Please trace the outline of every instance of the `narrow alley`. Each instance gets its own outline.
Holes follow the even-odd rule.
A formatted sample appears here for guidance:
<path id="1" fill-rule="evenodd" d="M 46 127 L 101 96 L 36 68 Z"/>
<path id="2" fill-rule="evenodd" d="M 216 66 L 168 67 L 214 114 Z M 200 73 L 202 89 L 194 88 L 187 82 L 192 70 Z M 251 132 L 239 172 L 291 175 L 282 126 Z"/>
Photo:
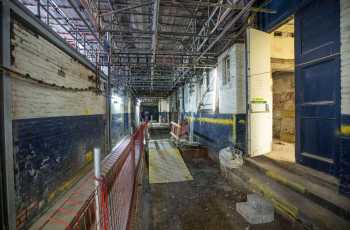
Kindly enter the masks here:
<path id="1" fill-rule="evenodd" d="M 0 217 L 0 230 L 261 230 L 350 230 L 350 0 L 65 0 L 0 0 Z"/>

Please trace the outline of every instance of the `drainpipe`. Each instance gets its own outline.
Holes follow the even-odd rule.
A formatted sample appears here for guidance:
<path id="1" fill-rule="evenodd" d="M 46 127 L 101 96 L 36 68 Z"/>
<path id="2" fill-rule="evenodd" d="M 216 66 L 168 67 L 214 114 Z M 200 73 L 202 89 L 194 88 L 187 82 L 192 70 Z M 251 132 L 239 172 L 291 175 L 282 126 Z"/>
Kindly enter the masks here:
<path id="1" fill-rule="evenodd" d="M 246 120 L 245 127 L 246 131 L 245 136 L 245 151 L 247 154 L 248 155 L 250 151 L 251 147 L 250 144 L 252 143 L 249 141 L 250 131 L 250 117 L 249 108 L 250 110 L 249 101 L 249 89 L 248 70 L 248 54 L 249 56 L 248 47 L 248 41 L 249 43 L 247 32 L 249 28 L 250 27 L 247 27 L 245 35 L 245 83 L 246 91 L 245 89 L 246 97 Z"/>
<path id="2" fill-rule="evenodd" d="M 111 83 L 112 65 L 111 67 L 112 61 L 112 51 L 111 36 L 108 32 L 108 38 L 110 46 L 109 48 L 108 63 L 107 85 L 106 94 L 106 134 L 107 132 L 106 139 L 106 143 L 107 147 L 106 151 L 108 154 L 111 150 L 111 105 Z"/>
<path id="3" fill-rule="evenodd" d="M 195 113 L 191 112 L 190 121 L 190 125 L 189 129 L 190 127 L 190 131 L 189 140 L 192 145 L 193 144 L 194 130 L 193 124 L 194 114 Z"/>

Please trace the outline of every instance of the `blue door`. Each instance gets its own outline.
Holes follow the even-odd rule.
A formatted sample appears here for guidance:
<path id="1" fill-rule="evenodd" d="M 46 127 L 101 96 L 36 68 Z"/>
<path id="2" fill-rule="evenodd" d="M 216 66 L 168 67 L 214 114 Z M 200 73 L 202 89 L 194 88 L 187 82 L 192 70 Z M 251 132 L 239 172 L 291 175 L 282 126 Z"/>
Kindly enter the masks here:
<path id="1" fill-rule="evenodd" d="M 321 0 L 314 0 L 304 6 L 298 10 L 295 16 L 295 34 L 296 90 L 296 130 L 297 134 L 296 139 L 296 157 L 298 162 L 304 165 L 332 174 L 336 174 L 339 149 L 338 137 L 340 110 L 340 16 L 339 1 Z"/>

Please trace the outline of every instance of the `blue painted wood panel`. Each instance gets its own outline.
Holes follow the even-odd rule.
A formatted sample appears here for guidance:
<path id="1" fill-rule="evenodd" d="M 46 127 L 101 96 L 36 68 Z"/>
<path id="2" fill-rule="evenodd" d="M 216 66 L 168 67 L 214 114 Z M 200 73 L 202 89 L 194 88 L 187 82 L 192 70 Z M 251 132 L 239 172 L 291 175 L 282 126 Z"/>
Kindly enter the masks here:
<path id="1" fill-rule="evenodd" d="M 295 44 L 296 76 L 296 134 L 297 162 L 325 172 L 336 175 L 339 153 L 339 147 L 340 105 L 340 30 L 339 1 L 315 0 L 297 10 L 295 18 L 295 32 L 296 40 Z"/>

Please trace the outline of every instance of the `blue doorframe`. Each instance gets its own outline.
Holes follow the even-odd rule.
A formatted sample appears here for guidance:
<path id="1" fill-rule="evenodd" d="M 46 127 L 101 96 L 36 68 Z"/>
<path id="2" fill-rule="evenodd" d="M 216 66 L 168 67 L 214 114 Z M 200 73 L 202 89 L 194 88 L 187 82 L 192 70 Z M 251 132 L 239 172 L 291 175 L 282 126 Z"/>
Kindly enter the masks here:
<path id="1" fill-rule="evenodd" d="M 314 0 L 311 4 L 307 4 L 298 10 L 295 15 L 295 58 L 296 70 L 295 74 L 296 78 L 296 158 L 299 163 L 336 176 L 338 172 L 339 150 L 340 106 L 340 16 L 339 1 L 319 0 Z"/>

